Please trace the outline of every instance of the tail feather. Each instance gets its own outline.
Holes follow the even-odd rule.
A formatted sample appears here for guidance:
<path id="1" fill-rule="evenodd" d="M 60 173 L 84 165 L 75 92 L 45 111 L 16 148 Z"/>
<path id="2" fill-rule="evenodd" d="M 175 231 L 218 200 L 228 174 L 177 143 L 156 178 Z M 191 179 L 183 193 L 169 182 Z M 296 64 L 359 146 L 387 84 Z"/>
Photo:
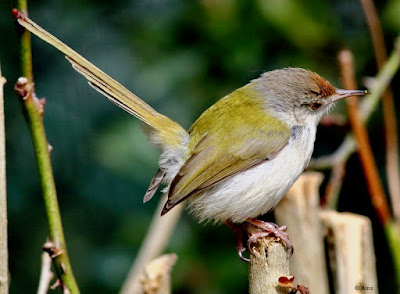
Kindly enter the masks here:
<path id="1" fill-rule="evenodd" d="M 90 85 L 96 90 L 105 96 L 111 101 L 129 113 L 135 116 L 153 129 L 152 135 L 158 138 L 152 140 L 162 147 L 176 147 L 182 145 L 182 137 L 187 136 L 187 132 L 177 123 L 165 116 L 159 113 L 129 90 L 113 79 L 65 44 L 42 28 L 27 17 L 19 13 L 16 17 L 20 25 L 50 44 L 66 55 L 66 57 L 71 63 L 74 69 L 88 79 Z"/>
<path id="2" fill-rule="evenodd" d="M 160 168 L 157 172 L 156 174 L 151 181 L 149 186 L 143 199 L 143 203 L 145 203 L 149 201 L 154 195 L 160 185 L 164 180 L 165 175 L 165 171 Z"/>

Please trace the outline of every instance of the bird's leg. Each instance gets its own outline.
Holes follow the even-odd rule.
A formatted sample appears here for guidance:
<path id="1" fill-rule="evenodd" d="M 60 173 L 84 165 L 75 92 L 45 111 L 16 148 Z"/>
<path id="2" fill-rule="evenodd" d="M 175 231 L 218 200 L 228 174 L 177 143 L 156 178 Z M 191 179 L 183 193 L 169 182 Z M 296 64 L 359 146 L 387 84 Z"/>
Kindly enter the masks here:
<path id="1" fill-rule="evenodd" d="M 244 247 L 243 242 L 243 234 L 247 229 L 247 224 L 236 224 L 228 220 L 228 221 L 225 222 L 226 225 L 235 232 L 237 239 L 237 245 L 236 247 L 239 258 L 246 262 L 250 262 L 250 259 L 247 258 L 243 256 L 243 252 L 246 251 L 246 247 Z"/>
<path id="2" fill-rule="evenodd" d="M 291 256 L 293 253 L 293 245 L 289 238 L 288 234 L 286 232 L 287 227 L 285 226 L 279 227 L 275 224 L 271 222 L 265 222 L 257 219 L 251 218 L 252 219 L 247 219 L 247 223 L 262 230 L 260 232 L 252 233 L 249 237 L 247 243 L 247 247 L 251 253 L 251 244 L 256 242 L 257 239 L 272 235 L 279 240 L 281 240 L 285 246 Z"/>

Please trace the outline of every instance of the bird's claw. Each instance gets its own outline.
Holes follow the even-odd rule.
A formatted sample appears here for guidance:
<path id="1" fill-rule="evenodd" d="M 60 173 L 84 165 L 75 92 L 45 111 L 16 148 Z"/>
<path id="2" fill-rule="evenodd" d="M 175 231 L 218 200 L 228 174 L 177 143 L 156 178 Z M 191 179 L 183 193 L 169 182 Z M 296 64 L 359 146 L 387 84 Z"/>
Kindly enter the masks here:
<path id="1" fill-rule="evenodd" d="M 287 231 L 287 226 L 282 226 L 278 228 L 280 231 L 285 232 Z"/>
<path id="2" fill-rule="evenodd" d="M 275 224 L 270 222 L 264 222 L 257 219 L 248 219 L 248 223 L 262 230 L 261 232 L 254 233 L 249 236 L 247 244 L 248 249 L 252 253 L 251 245 L 255 243 L 259 239 L 268 236 L 274 236 L 278 240 L 282 241 L 283 244 L 286 248 L 290 257 L 294 251 L 292 242 L 290 240 L 288 235 L 286 231 L 287 227 L 285 226 L 279 227 Z"/>
<path id="3" fill-rule="evenodd" d="M 243 253 L 248 249 L 250 254 L 254 254 L 253 249 L 255 243 L 261 238 L 268 236 L 274 236 L 278 240 L 282 241 L 284 245 L 289 253 L 290 257 L 293 253 L 293 246 L 286 232 L 287 228 L 286 226 L 279 227 L 275 224 L 270 222 L 264 222 L 257 219 L 248 219 L 247 223 L 238 225 L 231 222 L 226 222 L 227 225 L 236 233 L 237 237 L 237 252 L 240 259 L 246 262 L 250 262 L 250 259 L 244 256 Z M 243 238 L 242 234 L 247 230 L 249 226 L 256 227 L 262 231 L 250 234 L 247 239 L 246 248 L 243 244 Z"/>
<path id="4" fill-rule="evenodd" d="M 250 262 L 250 259 L 243 256 L 243 252 L 247 250 L 244 248 L 242 249 L 244 250 L 237 249 L 238 255 L 240 259 L 246 262 Z"/>

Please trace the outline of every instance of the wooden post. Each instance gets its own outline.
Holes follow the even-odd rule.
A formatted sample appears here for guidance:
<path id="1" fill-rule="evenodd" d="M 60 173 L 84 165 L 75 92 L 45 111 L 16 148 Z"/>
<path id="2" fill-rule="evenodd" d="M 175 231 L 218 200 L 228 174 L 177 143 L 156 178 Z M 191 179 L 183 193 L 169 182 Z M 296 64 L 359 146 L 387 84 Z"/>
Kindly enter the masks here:
<path id="1" fill-rule="evenodd" d="M 289 276 L 289 265 L 288 254 L 281 242 L 277 242 L 274 237 L 266 237 L 258 240 L 252 248 L 253 254 L 250 254 L 249 275 L 249 294 L 287 294 L 289 289 L 279 286 L 278 279 L 282 276 Z"/>
<path id="2" fill-rule="evenodd" d="M 296 283 L 304 285 L 309 288 L 311 293 L 328 294 L 329 290 L 326 265 L 324 244 L 321 221 L 319 215 L 320 210 L 319 203 L 319 187 L 323 178 L 321 173 L 308 172 L 302 174 L 289 191 L 274 211 L 277 224 L 280 226 L 284 225 L 288 227 L 287 231 L 294 247 L 294 254 L 290 259 L 290 263 L 291 275 L 295 276 Z"/>
<path id="3" fill-rule="evenodd" d="M 331 267 L 334 280 L 335 293 L 340 294 L 346 294 L 351 293 L 358 294 L 363 293 L 374 294 L 378 293 L 377 281 L 372 231 L 370 220 L 366 217 L 350 213 L 339 213 L 335 211 L 325 211 L 320 214 L 326 229 L 329 247 L 330 267 Z"/>

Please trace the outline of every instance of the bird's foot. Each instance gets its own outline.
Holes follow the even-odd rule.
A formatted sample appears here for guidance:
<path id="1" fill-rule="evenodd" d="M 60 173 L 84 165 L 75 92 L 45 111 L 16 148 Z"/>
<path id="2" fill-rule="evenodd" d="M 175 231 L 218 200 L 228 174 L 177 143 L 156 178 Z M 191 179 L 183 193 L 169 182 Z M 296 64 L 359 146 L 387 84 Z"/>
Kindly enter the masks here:
<path id="1" fill-rule="evenodd" d="M 240 224 L 236 224 L 230 221 L 226 221 L 225 224 L 235 232 L 237 239 L 237 243 L 236 247 L 238 255 L 240 259 L 246 262 L 250 262 L 250 259 L 248 258 L 244 257 L 243 252 L 246 251 L 246 248 L 243 243 L 243 235 L 244 233 L 247 229 L 247 225 Z"/>
<path id="2" fill-rule="evenodd" d="M 274 223 L 270 222 L 266 222 L 256 219 L 248 219 L 247 222 L 248 224 L 261 230 L 260 232 L 252 233 L 249 237 L 247 242 L 247 246 L 248 250 L 252 253 L 252 244 L 256 243 L 258 239 L 268 236 L 273 236 L 282 242 L 286 248 L 289 253 L 290 257 L 293 253 L 293 245 L 289 238 L 288 234 L 286 233 L 287 227 L 285 226 L 279 227 Z"/>
<path id="3" fill-rule="evenodd" d="M 275 224 L 271 222 L 266 222 L 256 219 L 249 219 L 244 223 L 240 224 L 236 224 L 230 221 L 226 221 L 225 224 L 234 231 L 237 237 L 237 243 L 236 247 L 238 255 L 240 259 L 246 262 L 250 262 L 250 259 L 244 256 L 243 253 L 247 249 L 253 254 L 252 248 L 254 243 L 258 242 L 258 239 L 263 238 L 267 236 L 273 236 L 277 239 L 281 241 L 284 245 L 289 253 L 290 257 L 293 253 L 293 246 L 286 232 L 287 228 L 286 226 L 279 227 Z M 243 241 L 243 237 L 244 233 L 249 232 L 249 226 L 255 227 L 261 231 L 250 233 L 248 237 L 246 247 L 244 245 Z"/>

